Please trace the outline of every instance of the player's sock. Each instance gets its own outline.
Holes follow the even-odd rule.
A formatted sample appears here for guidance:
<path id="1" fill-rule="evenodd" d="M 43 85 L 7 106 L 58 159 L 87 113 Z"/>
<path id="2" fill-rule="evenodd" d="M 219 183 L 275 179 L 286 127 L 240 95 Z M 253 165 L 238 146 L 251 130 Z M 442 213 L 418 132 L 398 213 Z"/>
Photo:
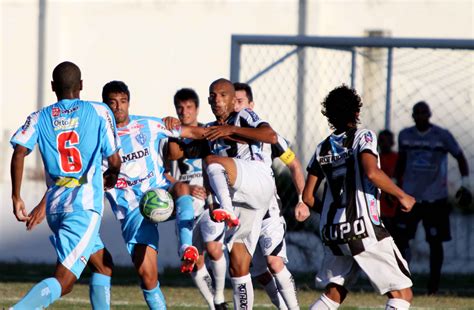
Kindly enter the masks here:
<path id="1" fill-rule="evenodd" d="M 184 245 L 192 245 L 192 232 L 194 217 L 193 201 L 191 195 L 184 195 L 176 199 L 176 210 L 177 208 L 176 217 L 176 224 L 178 229 L 179 249 Z"/>
<path id="2" fill-rule="evenodd" d="M 220 203 L 221 207 L 231 211 L 232 209 L 232 202 L 229 189 L 229 185 L 228 176 L 226 170 L 221 164 L 213 163 L 208 166 L 206 171 L 209 177 L 209 183 L 213 191 L 217 197 Z"/>
<path id="3" fill-rule="evenodd" d="M 208 304 L 209 308 L 212 310 L 214 309 L 214 296 L 213 292 L 214 290 L 212 286 L 212 279 L 205 265 L 200 269 L 199 269 L 195 272 L 191 272 L 191 276 L 195 284 L 198 288 L 200 292 Z"/>
<path id="4" fill-rule="evenodd" d="M 93 309 L 110 309 L 110 295 L 111 277 L 103 274 L 97 273 L 93 273 L 90 282 L 89 293 L 91 304 Z"/>
<path id="5" fill-rule="evenodd" d="M 340 304 L 334 301 L 329 298 L 324 294 L 322 294 L 319 299 L 314 302 L 310 307 L 310 310 L 335 310 L 339 308 Z"/>
<path id="6" fill-rule="evenodd" d="M 283 298 L 286 304 L 289 309 L 299 309 L 299 307 L 296 292 L 296 288 L 293 276 L 285 266 L 280 272 L 273 275 L 275 279 L 277 286 L 278 290 Z"/>
<path id="7" fill-rule="evenodd" d="M 272 276 L 272 280 L 265 285 L 264 288 L 271 301 L 279 310 L 283 310 L 288 309 L 283 298 L 279 292 L 274 278 Z"/>
<path id="8" fill-rule="evenodd" d="M 151 310 L 166 310 L 166 302 L 162 292 L 160 288 L 160 285 L 158 281 L 156 288 L 150 290 L 142 289 L 146 303 Z"/>
<path id="9" fill-rule="evenodd" d="M 409 309 L 410 305 L 411 304 L 407 301 L 403 299 L 393 298 L 389 299 L 388 300 L 385 309 L 386 310 L 405 310 Z"/>
<path id="10" fill-rule="evenodd" d="M 214 277 L 215 283 L 215 287 L 214 304 L 220 304 L 225 302 L 224 292 L 225 284 L 225 278 L 227 265 L 225 255 L 222 255 L 220 259 L 216 260 L 210 260 L 210 266 Z"/>
<path id="11" fill-rule="evenodd" d="M 58 282 L 56 278 L 52 277 L 43 280 L 34 286 L 18 303 L 13 306 L 13 309 L 41 309 L 46 308 L 55 301 L 60 298 L 62 290 L 60 283 Z"/>
<path id="12" fill-rule="evenodd" d="M 254 294 L 253 287 L 250 274 L 240 277 L 232 277 L 231 280 L 233 288 L 233 293 L 234 309 L 253 309 Z"/>

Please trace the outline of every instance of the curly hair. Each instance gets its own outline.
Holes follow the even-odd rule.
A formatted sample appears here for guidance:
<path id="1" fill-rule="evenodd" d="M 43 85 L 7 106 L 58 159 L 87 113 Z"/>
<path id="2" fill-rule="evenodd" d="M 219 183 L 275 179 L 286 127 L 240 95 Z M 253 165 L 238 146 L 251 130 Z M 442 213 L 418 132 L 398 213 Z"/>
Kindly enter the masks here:
<path id="1" fill-rule="evenodd" d="M 350 125 L 359 123 L 359 113 L 362 106 L 363 105 L 360 97 L 355 90 L 343 84 L 340 86 L 332 90 L 327 96 L 322 103 L 322 108 L 321 113 L 326 116 L 332 129 L 344 129 Z"/>

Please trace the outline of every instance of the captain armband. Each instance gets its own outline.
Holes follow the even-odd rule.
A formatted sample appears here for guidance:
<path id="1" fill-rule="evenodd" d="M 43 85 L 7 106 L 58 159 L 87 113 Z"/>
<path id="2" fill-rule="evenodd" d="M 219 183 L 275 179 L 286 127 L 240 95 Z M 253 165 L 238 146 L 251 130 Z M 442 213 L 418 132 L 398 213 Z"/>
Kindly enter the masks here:
<path id="1" fill-rule="evenodd" d="M 296 157 L 294 152 L 289 148 L 287 148 L 285 152 L 279 157 L 285 164 L 285 165 L 289 165 L 295 158 Z"/>

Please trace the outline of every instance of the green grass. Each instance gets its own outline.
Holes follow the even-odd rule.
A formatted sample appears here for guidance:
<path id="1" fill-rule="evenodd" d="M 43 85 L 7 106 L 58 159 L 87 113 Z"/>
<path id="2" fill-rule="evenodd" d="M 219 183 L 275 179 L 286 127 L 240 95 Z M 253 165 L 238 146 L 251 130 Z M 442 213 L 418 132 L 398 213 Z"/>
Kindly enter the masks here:
<path id="1" fill-rule="evenodd" d="M 426 281 L 426 277 L 418 276 L 414 279 L 414 287 L 415 297 L 412 307 L 416 309 L 474 309 L 474 276 L 449 276 L 443 278 L 443 285 L 440 295 L 433 297 L 424 295 L 424 288 Z M 46 277 L 50 276 L 54 266 L 44 265 L 10 264 L 0 264 L 0 307 L 7 307 L 13 304 L 19 299 L 37 282 Z M 206 305 L 189 277 L 174 270 L 166 270 L 160 278 L 169 309 L 207 309 Z M 121 267 L 115 270 L 112 289 L 112 309 L 147 309 L 138 282 L 134 269 Z M 376 295 L 367 281 L 362 279 L 355 286 L 340 309 L 383 309 L 387 297 Z M 87 284 L 90 274 L 86 272 L 74 288 L 73 292 L 54 304 L 48 309 L 90 309 Z M 298 296 L 302 309 L 307 309 L 314 300 L 321 292 L 313 288 L 313 273 L 295 275 L 298 288 Z M 255 283 L 255 309 L 269 309 L 272 305 L 262 289 Z M 230 302 L 232 295 L 231 290 L 226 288 L 225 296 Z"/>

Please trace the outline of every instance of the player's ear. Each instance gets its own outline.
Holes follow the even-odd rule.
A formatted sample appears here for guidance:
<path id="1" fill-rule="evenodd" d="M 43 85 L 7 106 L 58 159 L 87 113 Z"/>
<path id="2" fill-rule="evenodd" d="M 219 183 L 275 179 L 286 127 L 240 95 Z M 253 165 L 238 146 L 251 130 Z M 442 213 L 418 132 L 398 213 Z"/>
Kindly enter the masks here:
<path id="1" fill-rule="evenodd" d="M 255 105 L 253 101 L 250 101 L 249 104 L 251 109 L 253 110 Z"/>
<path id="2" fill-rule="evenodd" d="M 55 91 L 55 85 L 54 81 L 51 81 L 51 88 L 54 93 Z"/>
<path id="3" fill-rule="evenodd" d="M 80 80 L 80 86 L 79 90 L 82 91 L 83 89 L 83 80 Z"/>

